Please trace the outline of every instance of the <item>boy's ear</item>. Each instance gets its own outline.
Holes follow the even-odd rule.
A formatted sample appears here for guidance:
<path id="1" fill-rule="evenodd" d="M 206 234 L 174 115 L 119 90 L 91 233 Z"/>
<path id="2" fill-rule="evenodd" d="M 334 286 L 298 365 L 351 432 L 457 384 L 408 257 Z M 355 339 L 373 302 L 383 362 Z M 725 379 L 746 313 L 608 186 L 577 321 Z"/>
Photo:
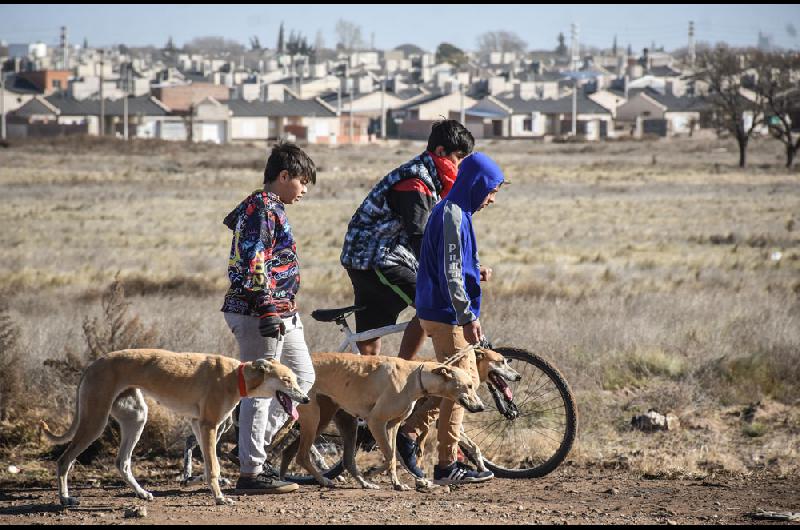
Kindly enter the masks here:
<path id="1" fill-rule="evenodd" d="M 291 178 L 288 170 L 284 169 L 283 171 L 282 169 L 278 176 L 278 180 L 285 181 Z"/>
<path id="2" fill-rule="evenodd" d="M 449 367 L 445 366 L 439 366 L 432 370 L 433 374 L 439 375 L 448 380 L 453 378 L 454 376 L 452 371 Z"/>

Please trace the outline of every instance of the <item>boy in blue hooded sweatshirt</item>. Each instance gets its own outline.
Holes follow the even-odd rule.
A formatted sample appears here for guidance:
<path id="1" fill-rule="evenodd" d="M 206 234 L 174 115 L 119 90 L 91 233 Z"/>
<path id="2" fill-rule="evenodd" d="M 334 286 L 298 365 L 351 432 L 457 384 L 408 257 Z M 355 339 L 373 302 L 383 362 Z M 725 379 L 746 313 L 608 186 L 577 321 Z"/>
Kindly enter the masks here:
<path id="1" fill-rule="evenodd" d="M 474 350 L 467 346 L 479 343 L 482 337 L 480 321 L 481 279 L 488 279 L 479 264 L 477 246 L 472 224 L 472 215 L 495 201 L 495 197 L 505 179 L 502 171 L 494 161 L 483 153 L 474 153 L 463 160 L 459 168 L 457 179 L 448 196 L 434 207 L 427 223 L 421 248 L 416 295 L 417 312 L 423 329 L 432 338 L 437 360 L 443 361 L 459 352 L 466 354 L 453 365 L 468 370 L 473 377 L 473 383 L 476 387 L 479 382 Z M 460 405 L 448 400 L 442 400 L 438 428 L 438 464 L 434 470 L 434 482 L 438 485 L 481 482 L 493 478 L 492 472 L 477 473 L 457 461 L 458 443 L 464 411 Z M 405 433 L 414 433 L 415 427 L 435 417 L 435 409 L 412 415 L 403 429 Z"/>

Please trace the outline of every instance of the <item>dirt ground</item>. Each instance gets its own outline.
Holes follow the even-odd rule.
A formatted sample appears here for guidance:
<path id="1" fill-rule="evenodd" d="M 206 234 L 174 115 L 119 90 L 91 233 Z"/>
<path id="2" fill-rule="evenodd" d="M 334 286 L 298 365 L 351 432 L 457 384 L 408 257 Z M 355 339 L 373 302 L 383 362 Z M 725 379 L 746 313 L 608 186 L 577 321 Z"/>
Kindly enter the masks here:
<path id="1" fill-rule="evenodd" d="M 485 484 L 428 492 L 393 492 L 385 481 L 380 491 L 364 491 L 349 483 L 334 489 L 307 486 L 292 494 L 273 496 L 230 496 L 237 502 L 233 507 L 215 506 L 204 486 L 182 488 L 175 482 L 141 480 L 156 495 L 153 502 L 136 500 L 129 488 L 118 482 L 103 482 L 103 487 L 76 480 L 72 485 L 74 494 L 82 499 L 82 507 L 64 510 L 57 504 L 57 493 L 53 487 L 22 487 L 0 488 L 0 524 L 254 524 L 258 523 L 437 524 L 753 524 L 762 523 L 751 515 L 761 510 L 769 512 L 800 512 L 800 477 L 781 478 L 768 475 L 695 479 L 657 479 L 626 472 L 567 466 L 544 478 L 532 480 L 495 480 Z M 145 518 L 125 517 L 126 508 L 146 507 Z"/>

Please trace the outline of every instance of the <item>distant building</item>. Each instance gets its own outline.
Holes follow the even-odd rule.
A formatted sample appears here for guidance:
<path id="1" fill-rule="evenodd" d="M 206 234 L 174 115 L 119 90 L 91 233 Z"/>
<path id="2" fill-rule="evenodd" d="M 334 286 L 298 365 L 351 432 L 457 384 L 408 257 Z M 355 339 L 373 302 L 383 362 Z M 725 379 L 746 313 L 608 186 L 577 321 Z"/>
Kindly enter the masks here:
<path id="1" fill-rule="evenodd" d="M 153 88 L 152 93 L 155 97 L 175 113 L 180 114 L 190 114 L 193 106 L 205 101 L 209 98 L 213 98 L 217 102 L 226 102 L 229 98 L 229 87 L 203 82 L 169 86 L 157 86 Z"/>
<path id="2" fill-rule="evenodd" d="M 21 78 L 27 81 L 43 94 L 47 96 L 57 92 L 66 91 L 69 85 L 69 81 L 72 74 L 69 70 L 41 70 L 37 71 L 21 72 L 16 75 Z"/>

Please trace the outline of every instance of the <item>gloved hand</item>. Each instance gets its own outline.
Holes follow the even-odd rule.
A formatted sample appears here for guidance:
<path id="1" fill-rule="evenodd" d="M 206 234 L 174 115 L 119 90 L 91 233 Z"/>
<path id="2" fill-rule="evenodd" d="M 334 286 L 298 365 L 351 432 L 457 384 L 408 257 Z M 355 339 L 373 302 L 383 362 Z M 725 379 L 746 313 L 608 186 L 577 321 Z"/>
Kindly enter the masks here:
<path id="1" fill-rule="evenodd" d="M 282 319 L 280 317 L 276 312 L 269 312 L 260 318 L 259 327 L 259 332 L 262 337 L 280 339 L 281 336 L 285 334 L 285 326 Z"/>

